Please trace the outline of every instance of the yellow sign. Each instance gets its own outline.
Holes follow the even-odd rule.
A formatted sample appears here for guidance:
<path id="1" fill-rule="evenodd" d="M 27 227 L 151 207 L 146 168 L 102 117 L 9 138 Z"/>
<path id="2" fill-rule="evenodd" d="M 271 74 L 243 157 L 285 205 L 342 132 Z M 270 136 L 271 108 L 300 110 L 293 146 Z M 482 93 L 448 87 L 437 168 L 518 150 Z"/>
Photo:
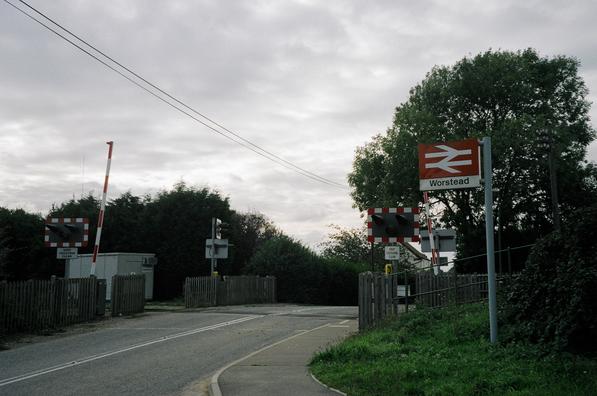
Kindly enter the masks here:
<path id="1" fill-rule="evenodd" d="M 386 264 L 385 267 L 385 273 L 387 274 L 391 274 L 393 270 L 393 268 L 392 264 Z"/>

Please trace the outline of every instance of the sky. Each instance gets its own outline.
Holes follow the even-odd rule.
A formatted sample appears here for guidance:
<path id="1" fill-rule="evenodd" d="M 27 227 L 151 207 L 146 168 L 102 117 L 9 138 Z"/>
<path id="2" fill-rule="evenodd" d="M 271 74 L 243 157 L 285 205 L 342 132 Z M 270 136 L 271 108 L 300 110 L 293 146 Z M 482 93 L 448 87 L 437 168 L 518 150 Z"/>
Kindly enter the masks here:
<path id="1" fill-rule="evenodd" d="M 597 99 L 597 52 L 595 48 L 597 3 L 593 1 L 351 1 L 147 1 L 32 0 L 28 3 L 156 85 L 243 138 L 308 171 L 347 187 L 339 188 L 303 176 L 235 144 L 148 94 L 14 9 L 3 0 L 0 4 L 0 206 L 46 214 L 51 206 L 90 193 L 101 197 L 108 148 L 105 141 L 114 141 L 108 200 L 128 191 L 140 196 L 171 188 L 177 182 L 214 189 L 229 197 L 233 210 L 262 212 L 286 233 L 316 249 L 330 231 L 329 224 L 358 228 L 364 220 L 350 198 L 347 181 L 356 149 L 390 127 L 395 107 L 408 99 L 409 89 L 424 79 L 434 65 L 448 65 L 487 50 L 518 50 L 533 47 L 543 56 L 565 55 L 578 58 L 591 103 Z M 589 147 L 588 160 L 597 161 L 597 143 Z M 595 121 L 597 109 L 594 105 L 590 114 Z M 24 9 L 24 5 L 16 0 L 9 0 Z"/>

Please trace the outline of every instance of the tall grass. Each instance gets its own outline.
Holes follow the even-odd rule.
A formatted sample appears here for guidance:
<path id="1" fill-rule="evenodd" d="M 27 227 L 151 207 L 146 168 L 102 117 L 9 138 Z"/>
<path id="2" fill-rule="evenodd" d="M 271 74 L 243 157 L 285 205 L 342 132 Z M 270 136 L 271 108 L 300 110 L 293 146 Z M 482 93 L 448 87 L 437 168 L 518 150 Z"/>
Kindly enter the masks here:
<path id="1" fill-rule="evenodd" d="M 473 304 L 434 310 L 422 309 L 403 315 L 397 320 L 391 320 L 376 328 L 354 336 L 342 343 L 316 355 L 311 364 L 311 371 L 322 381 L 351 395 L 597 395 L 597 360 L 562 354 L 545 356 L 532 346 L 521 344 L 491 345 L 488 340 L 488 317 L 486 304 Z"/>

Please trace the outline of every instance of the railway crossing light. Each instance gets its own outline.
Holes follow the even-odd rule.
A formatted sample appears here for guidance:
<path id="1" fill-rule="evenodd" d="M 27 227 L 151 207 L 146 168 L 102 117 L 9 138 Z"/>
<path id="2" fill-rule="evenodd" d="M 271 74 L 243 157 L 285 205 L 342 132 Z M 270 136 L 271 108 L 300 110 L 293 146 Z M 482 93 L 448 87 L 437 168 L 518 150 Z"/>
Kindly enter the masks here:
<path id="1" fill-rule="evenodd" d="M 419 240 L 419 208 L 370 208 L 368 212 L 369 213 L 368 230 L 368 238 L 369 242 L 380 242 L 384 243 L 399 242 L 415 242 Z"/>
<path id="2" fill-rule="evenodd" d="M 48 247 L 84 247 L 88 245 L 89 229 L 89 220 L 86 218 L 47 218 L 45 225 L 45 245 Z"/>

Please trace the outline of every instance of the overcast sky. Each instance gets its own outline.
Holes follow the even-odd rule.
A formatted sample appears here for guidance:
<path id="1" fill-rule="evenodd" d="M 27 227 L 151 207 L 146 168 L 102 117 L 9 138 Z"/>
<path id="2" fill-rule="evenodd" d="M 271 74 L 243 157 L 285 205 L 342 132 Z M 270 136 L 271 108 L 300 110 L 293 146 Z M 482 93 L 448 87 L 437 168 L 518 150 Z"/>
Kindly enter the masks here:
<path id="1" fill-rule="evenodd" d="M 593 1 L 243 1 L 204 0 L 200 1 L 52 1 L 30 0 L 34 6 L 130 68 L 224 126 L 281 157 L 320 176 L 345 184 L 356 147 L 364 144 L 391 124 L 394 108 L 407 99 L 409 88 L 420 82 L 434 65 L 450 65 L 464 57 L 490 49 L 516 50 L 533 47 L 545 56 L 566 55 L 578 58 L 593 103 L 597 94 L 597 52 L 595 48 L 597 3 Z M 114 198 L 129 190 L 135 194 L 155 193 L 182 180 L 191 185 L 212 187 L 230 198 L 232 208 L 239 211 L 258 210 L 273 220 L 282 230 L 314 247 L 327 235 L 329 223 L 355 227 L 363 223 L 346 190 L 316 182 L 269 161 L 217 135 L 133 85 L 15 10 L 0 0 L 0 206 L 24 209 L 46 215 L 50 206 L 92 191 L 99 199 L 105 170 L 108 140 L 115 141 L 108 198 Z M 597 145 L 590 145 L 589 160 L 597 160 Z M 594 121 L 596 107 L 590 111 Z"/>

